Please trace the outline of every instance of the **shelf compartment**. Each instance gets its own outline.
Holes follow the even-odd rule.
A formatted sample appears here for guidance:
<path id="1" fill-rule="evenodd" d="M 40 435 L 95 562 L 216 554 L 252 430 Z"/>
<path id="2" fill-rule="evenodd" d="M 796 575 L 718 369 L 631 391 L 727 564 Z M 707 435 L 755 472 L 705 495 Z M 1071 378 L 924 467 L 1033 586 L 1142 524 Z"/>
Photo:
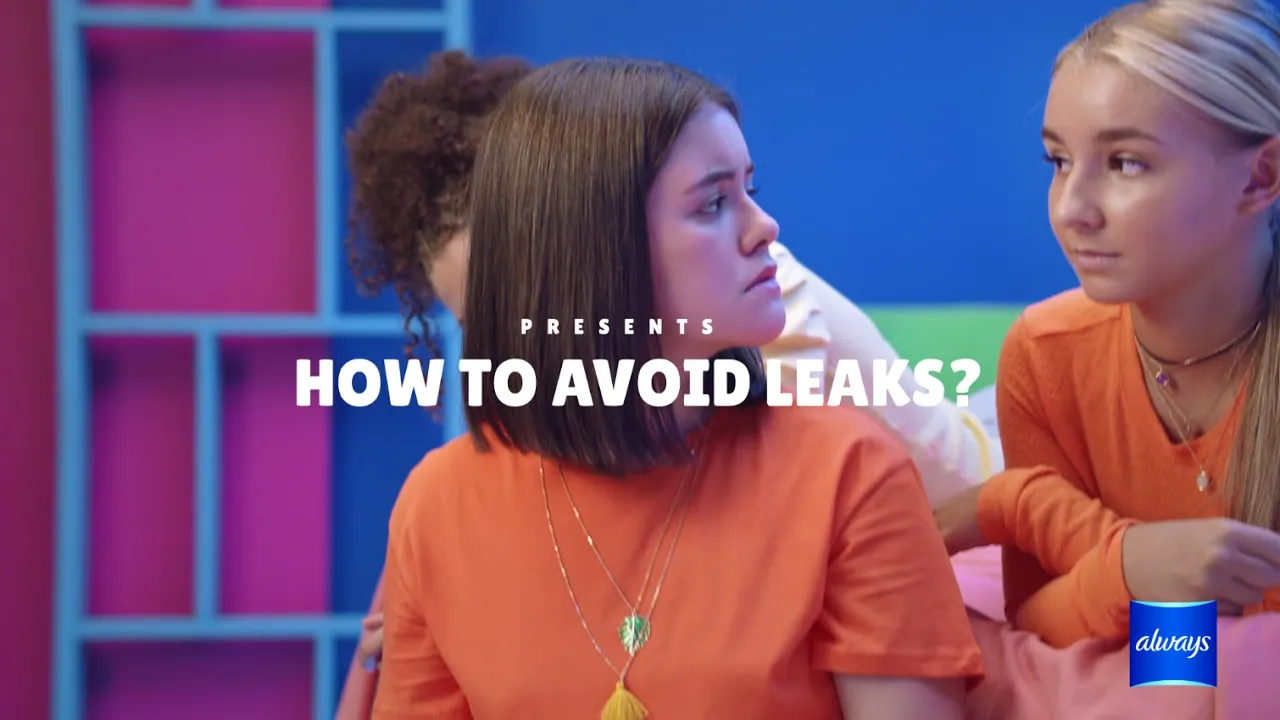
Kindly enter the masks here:
<path id="1" fill-rule="evenodd" d="M 316 235 L 314 134 L 313 39 L 307 34 L 119 30 L 90 31 L 90 159 L 92 308 L 103 312 L 314 312 L 316 308 L 315 244 Z"/>

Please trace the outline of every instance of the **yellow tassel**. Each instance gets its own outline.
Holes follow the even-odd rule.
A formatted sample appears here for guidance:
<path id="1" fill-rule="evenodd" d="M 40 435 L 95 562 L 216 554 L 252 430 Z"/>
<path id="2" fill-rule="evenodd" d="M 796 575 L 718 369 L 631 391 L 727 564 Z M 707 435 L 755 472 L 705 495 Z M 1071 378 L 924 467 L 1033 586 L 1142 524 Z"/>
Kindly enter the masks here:
<path id="1" fill-rule="evenodd" d="M 636 696 L 627 689 L 622 682 L 618 682 L 614 692 L 602 710 L 601 715 L 601 720 L 645 720 L 649 715 L 648 711 Z"/>

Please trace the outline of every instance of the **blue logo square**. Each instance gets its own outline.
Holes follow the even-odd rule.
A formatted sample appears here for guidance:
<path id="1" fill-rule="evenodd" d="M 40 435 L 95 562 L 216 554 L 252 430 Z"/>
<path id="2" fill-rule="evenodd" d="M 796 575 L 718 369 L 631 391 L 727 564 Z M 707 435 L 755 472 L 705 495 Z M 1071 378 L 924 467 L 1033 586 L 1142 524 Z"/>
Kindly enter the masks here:
<path id="1" fill-rule="evenodd" d="M 1209 687 L 1217 687 L 1217 607 L 1214 601 L 1190 603 L 1159 603 L 1132 601 L 1130 605 L 1130 687 L 1175 685 Z"/>

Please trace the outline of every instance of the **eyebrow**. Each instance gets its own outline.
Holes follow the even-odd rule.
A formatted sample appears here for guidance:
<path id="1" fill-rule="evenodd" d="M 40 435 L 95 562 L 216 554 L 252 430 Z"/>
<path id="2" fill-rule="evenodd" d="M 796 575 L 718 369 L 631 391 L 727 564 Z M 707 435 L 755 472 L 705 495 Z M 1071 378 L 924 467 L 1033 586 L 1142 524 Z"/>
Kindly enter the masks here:
<path id="1" fill-rule="evenodd" d="M 687 194 L 692 194 L 722 182 L 734 179 L 737 175 L 736 171 L 729 169 L 718 169 L 709 172 L 694 184 L 687 190 Z M 755 169 L 753 165 L 749 165 L 745 171 L 745 176 L 749 177 L 754 174 Z"/>
<path id="2" fill-rule="evenodd" d="M 1122 126 L 1102 130 L 1094 137 L 1099 143 L 1112 143 L 1133 140 L 1141 140 L 1163 145 L 1161 140 L 1153 135 L 1131 126 Z M 1043 140 L 1061 144 L 1065 144 L 1059 135 L 1050 128 L 1046 127 L 1042 129 L 1041 136 Z"/>

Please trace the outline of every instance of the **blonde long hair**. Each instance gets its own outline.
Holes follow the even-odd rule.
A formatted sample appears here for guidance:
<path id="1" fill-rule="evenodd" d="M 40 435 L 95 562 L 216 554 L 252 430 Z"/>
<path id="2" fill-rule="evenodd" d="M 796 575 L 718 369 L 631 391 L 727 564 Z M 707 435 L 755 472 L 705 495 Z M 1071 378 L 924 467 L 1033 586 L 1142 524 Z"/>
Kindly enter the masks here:
<path id="1" fill-rule="evenodd" d="M 1072 58 L 1105 59 L 1156 85 L 1218 123 L 1247 144 L 1256 144 L 1280 134 L 1280 13 L 1266 0 L 1154 0 L 1124 6 L 1094 23 L 1059 54 L 1055 70 Z M 1272 253 L 1264 290 L 1265 313 L 1244 406 L 1235 435 L 1224 492 L 1230 518 L 1280 532 L 1280 232 L 1274 207 L 1271 220 Z"/>

